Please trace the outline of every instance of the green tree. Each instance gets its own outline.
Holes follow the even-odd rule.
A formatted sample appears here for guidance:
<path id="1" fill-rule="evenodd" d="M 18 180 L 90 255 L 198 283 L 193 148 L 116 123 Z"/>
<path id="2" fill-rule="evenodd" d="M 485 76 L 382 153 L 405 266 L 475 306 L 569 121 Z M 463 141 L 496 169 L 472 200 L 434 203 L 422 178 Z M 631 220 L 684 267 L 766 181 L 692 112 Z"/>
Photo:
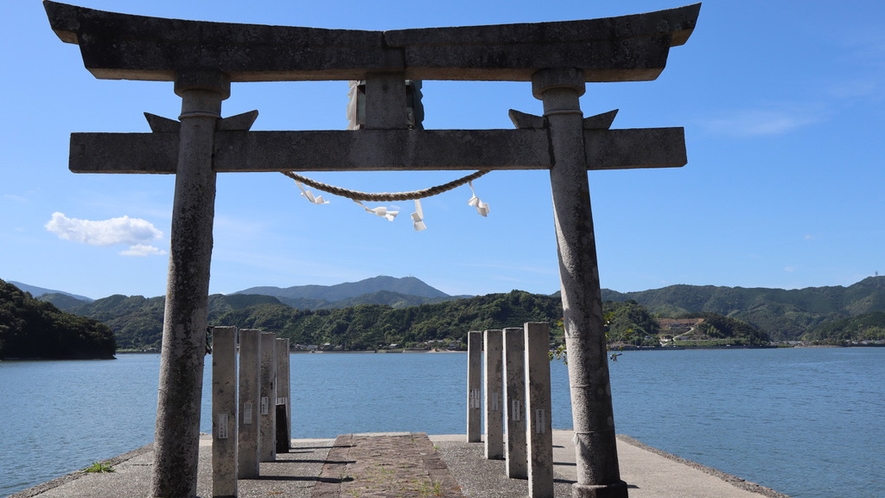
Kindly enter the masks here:
<path id="1" fill-rule="evenodd" d="M 0 358 L 37 358 L 58 359 L 113 358 L 116 351 L 116 340 L 110 328 L 95 320 L 60 311 L 53 304 L 34 299 L 31 295 L 0 279 Z"/>

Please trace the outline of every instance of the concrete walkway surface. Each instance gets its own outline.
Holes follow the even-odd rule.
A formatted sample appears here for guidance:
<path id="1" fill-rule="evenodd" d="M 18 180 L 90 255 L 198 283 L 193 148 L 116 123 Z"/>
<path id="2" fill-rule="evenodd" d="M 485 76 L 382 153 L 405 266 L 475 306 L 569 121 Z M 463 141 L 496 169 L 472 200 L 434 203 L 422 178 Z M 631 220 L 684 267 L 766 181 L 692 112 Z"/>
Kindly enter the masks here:
<path id="1" fill-rule="evenodd" d="M 528 493 L 528 481 L 506 478 L 503 460 L 484 459 L 484 444 L 466 442 L 466 435 L 426 435 L 422 433 L 385 433 L 381 434 L 346 434 L 334 439 L 294 439 L 291 452 L 278 454 L 276 462 L 260 463 L 260 478 L 238 480 L 238 497 L 258 497 L 334 498 L 341 497 L 459 497 L 492 498 L 526 497 Z M 786 496 L 771 490 L 656 450 L 626 436 L 618 436 L 618 452 L 621 477 L 628 485 L 630 498 L 676 497 L 681 498 L 782 498 Z M 149 497 L 153 451 L 149 445 L 110 460 L 115 472 L 105 473 L 76 472 L 18 493 L 10 498 Z M 555 430 L 554 435 L 554 451 L 555 497 L 571 497 L 571 484 L 576 480 L 575 455 L 571 431 Z M 198 496 L 211 498 L 211 436 L 201 438 Z"/>

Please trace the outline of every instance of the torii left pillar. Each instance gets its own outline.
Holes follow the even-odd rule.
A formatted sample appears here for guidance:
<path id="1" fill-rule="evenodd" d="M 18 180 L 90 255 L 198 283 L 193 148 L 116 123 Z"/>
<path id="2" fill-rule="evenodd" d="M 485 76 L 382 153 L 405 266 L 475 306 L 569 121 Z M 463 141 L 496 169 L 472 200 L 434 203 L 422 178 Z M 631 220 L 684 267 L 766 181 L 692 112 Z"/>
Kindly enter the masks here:
<path id="1" fill-rule="evenodd" d="M 230 95 L 230 79 L 221 71 L 190 71 L 176 74 L 174 92 L 182 98 L 182 107 L 171 233 L 171 240 L 162 345 L 151 495 L 155 497 L 196 497 L 203 368 L 206 351 L 206 336 L 216 177 L 212 163 L 216 123 L 220 118 L 221 102 Z"/>

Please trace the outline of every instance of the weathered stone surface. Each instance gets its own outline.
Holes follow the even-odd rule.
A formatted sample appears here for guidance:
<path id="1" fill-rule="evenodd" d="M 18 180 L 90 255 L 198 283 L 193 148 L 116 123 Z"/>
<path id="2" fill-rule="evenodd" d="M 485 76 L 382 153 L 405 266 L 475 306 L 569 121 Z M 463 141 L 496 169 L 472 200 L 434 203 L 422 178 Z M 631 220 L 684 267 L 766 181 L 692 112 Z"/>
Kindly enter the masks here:
<path id="1" fill-rule="evenodd" d="M 506 428 L 507 438 L 505 459 L 507 476 L 511 478 L 527 479 L 527 453 L 525 420 L 526 416 L 525 353 L 525 338 L 523 328 L 504 328 L 504 364 Z"/>
<path id="2" fill-rule="evenodd" d="M 283 404 L 278 404 L 274 407 L 276 414 L 275 441 L 275 459 L 278 454 L 288 453 L 290 449 L 290 436 L 285 422 L 288 418 L 288 414 L 287 405 Z"/>
<path id="3" fill-rule="evenodd" d="M 271 332 L 261 332 L 260 363 L 260 398 L 258 410 L 259 433 L 259 462 L 273 462 L 276 457 L 276 414 L 275 403 L 277 394 L 276 343 L 276 334 Z"/>
<path id="4" fill-rule="evenodd" d="M 618 109 L 585 118 L 582 123 L 585 130 L 609 130 L 618 112 Z"/>
<path id="5" fill-rule="evenodd" d="M 482 414 L 481 410 L 482 406 L 481 392 L 482 392 L 482 331 L 468 331 L 467 398 L 467 442 L 481 442 L 482 427 L 481 426 Z"/>
<path id="6" fill-rule="evenodd" d="M 536 70 L 549 67 L 581 68 L 587 81 L 635 81 L 655 79 L 664 68 L 670 47 L 685 43 L 695 26 L 701 4 L 656 12 L 601 19 L 541 23 L 377 31 L 344 30 L 188 21 L 118 14 L 47 1 L 44 3 L 52 28 L 63 42 L 79 44 L 85 65 L 97 78 L 172 81 L 178 68 L 208 68 L 221 70 L 236 81 L 363 80 L 372 72 L 401 72 L 407 79 L 434 80 L 530 81 Z"/>
<path id="7" fill-rule="evenodd" d="M 229 88 L 184 90 L 182 100 L 182 117 L 170 241 L 169 264 L 160 367 L 152 495 L 156 497 L 194 496 L 196 484 L 204 357 L 206 353 L 206 334 L 208 311 L 209 274 L 211 258 L 216 176 L 212 168 L 213 131 L 221 110 L 221 102 Z"/>
<path id="8" fill-rule="evenodd" d="M 276 361 L 277 375 L 276 398 L 275 402 L 277 411 L 276 418 L 276 453 L 285 453 L 289 451 L 291 440 L 291 407 L 290 368 L 290 340 L 286 338 L 276 338 Z"/>
<path id="9" fill-rule="evenodd" d="M 687 156 L 684 138 L 684 129 L 680 127 L 672 128 L 652 128 L 601 130 L 584 130 L 583 134 L 586 159 L 586 169 L 591 170 L 680 167 L 687 163 Z"/>
<path id="10" fill-rule="evenodd" d="M 503 333 L 501 329 L 485 330 L 483 334 L 484 342 L 483 347 L 485 391 L 485 455 L 487 459 L 500 459 L 504 458 L 503 417 L 504 409 L 503 405 L 504 397 L 503 371 Z"/>
<path id="11" fill-rule="evenodd" d="M 239 479 L 253 479 L 259 477 L 260 468 L 259 449 L 260 366 L 261 331 L 256 329 L 242 329 L 240 333 L 239 378 L 239 409 L 238 425 L 239 429 L 238 440 L 238 464 L 237 475 Z"/>
<path id="12" fill-rule="evenodd" d="M 543 129 L 547 128 L 547 120 L 542 116 L 538 116 L 511 109 L 510 108 L 508 114 L 514 126 L 518 129 Z"/>
<path id="13" fill-rule="evenodd" d="M 542 129 L 520 129 L 516 130 L 371 130 L 349 131 L 216 131 L 215 136 L 215 152 L 214 171 L 219 172 L 468 170 L 481 169 L 512 170 L 549 169 L 552 164 L 547 132 Z M 139 173 L 174 174 L 178 148 L 178 135 L 174 133 L 72 133 L 69 166 L 75 173 Z M 584 130 L 587 170 L 607 169 L 681 167 L 687 163 L 683 128 L 649 128 L 641 129 Z"/>
<path id="14" fill-rule="evenodd" d="M 212 350 L 212 486 L 214 497 L 237 497 L 238 436 L 237 411 L 237 327 L 213 327 Z"/>
<path id="15" fill-rule="evenodd" d="M 344 434 L 337 437 L 311 495 L 314 498 L 334 498 L 355 496 L 364 497 L 415 497 L 428 496 L 454 498 L 463 498 L 463 493 L 440 455 L 425 433 L 395 433 L 374 435 L 362 434 Z"/>
<path id="16" fill-rule="evenodd" d="M 626 498 L 627 490 L 619 476 L 608 368 L 605 350 L 606 346 L 599 275 L 588 179 L 586 175 L 588 147 L 586 143 L 587 134 L 609 133 L 584 129 L 578 97 L 584 92 L 584 82 L 569 70 L 545 70 L 544 75 L 533 82 L 533 93 L 542 97 L 545 114 L 549 122 L 552 147 L 556 165 L 550 172 L 555 227 L 559 260 L 564 331 L 567 348 L 573 424 L 576 436 L 576 466 L 578 482 L 574 487 L 574 496 Z"/>
<path id="17" fill-rule="evenodd" d="M 530 322 L 523 325 L 526 348 L 525 364 L 526 400 L 526 428 L 529 496 L 533 498 L 553 498 L 554 492 L 553 454 L 550 382 L 550 363 L 548 355 L 549 345 L 549 329 L 546 323 Z"/>
<path id="18" fill-rule="evenodd" d="M 295 80 L 285 75 L 302 74 L 304 80 L 363 79 L 353 75 L 382 67 L 382 32 L 218 23 L 157 18 L 113 13 L 47 1 L 44 3 L 52 28 L 63 42 L 79 44 L 85 65 L 97 78 L 172 81 L 177 68 L 208 67 L 221 69 L 232 77 L 232 81 L 264 81 Z M 346 68 L 338 67 L 346 60 Z"/>

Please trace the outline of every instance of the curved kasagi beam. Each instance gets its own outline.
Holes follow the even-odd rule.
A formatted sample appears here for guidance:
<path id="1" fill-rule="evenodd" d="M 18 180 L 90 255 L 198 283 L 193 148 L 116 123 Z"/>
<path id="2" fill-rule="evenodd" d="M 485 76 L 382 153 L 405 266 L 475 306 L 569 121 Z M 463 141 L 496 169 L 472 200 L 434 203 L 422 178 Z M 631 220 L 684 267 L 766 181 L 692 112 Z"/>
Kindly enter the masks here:
<path id="1" fill-rule="evenodd" d="M 174 81 L 176 73 L 191 70 L 221 70 L 233 81 L 360 80 L 375 72 L 401 72 L 406 79 L 432 80 L 530 81 L 535 71 L 545 68 L 581 68 L 587 82 L 640 81 L 655 79 L 665 67 L 670 47 L 684 44 L 695 27 L 700 4 L 656 12 L 609 18 L 573 21 L 377 31 L 345 30 L 176 20 L 106 12 L 49 1 L 43 1 L 52 28 L 63 42 L 79 44 L 85 66 L 96 78 L 165 81 Z"/>

